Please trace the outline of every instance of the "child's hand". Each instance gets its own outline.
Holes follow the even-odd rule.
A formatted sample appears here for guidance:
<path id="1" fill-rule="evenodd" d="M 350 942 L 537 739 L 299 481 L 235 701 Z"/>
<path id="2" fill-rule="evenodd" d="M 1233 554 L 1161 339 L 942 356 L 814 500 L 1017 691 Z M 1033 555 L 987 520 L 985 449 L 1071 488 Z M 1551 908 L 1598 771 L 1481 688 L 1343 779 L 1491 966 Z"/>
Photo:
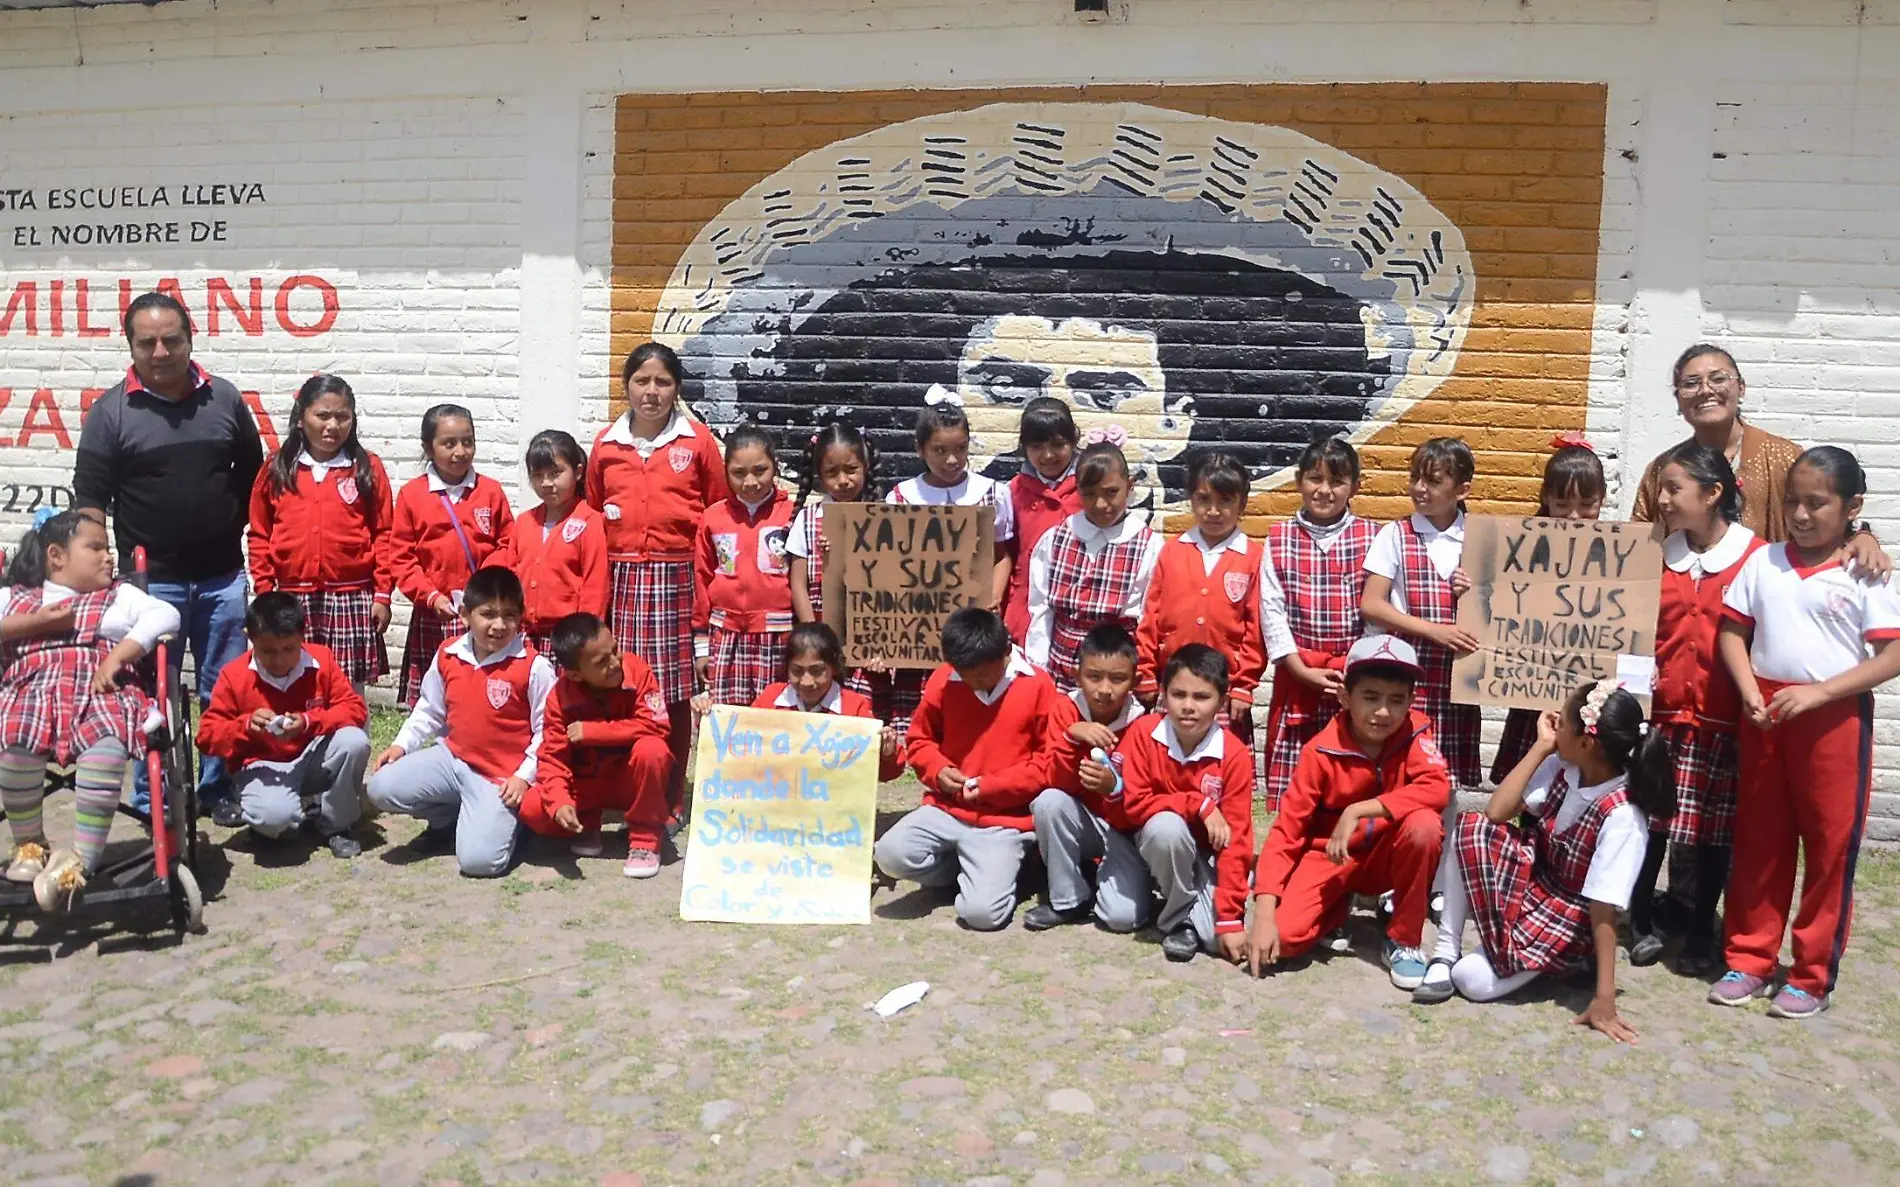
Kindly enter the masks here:
<path id="1" fill-rule="evenodd" d="M 937 780 L 939 791 L 953 799 L 961 799 L 968 778 L 959 770 L 953 766 L 941 771 Z"/>
<path id="2" fill-rule="evenodd" d="M 270 723 L 276 715 L 268 708 L 261 708 L 254 711 L 247 723 L 247 730 L 250 734 L 259 735 L 268 733 Z"/>
<path id="3" fill-rule="evenodd" d="M 1334 698 L 1343 686 L 1343 672 L 1329 667 L 1314 668 L 1296 660 L 1289 660 L 1286 665 L 1287 672 L 1301 682 L 1316 690 L 1325 698 Z"/>
<path id="4" fill-rule="evenodd" d="M 39 637 L 70 632 L 74 626 L 74 611 L 70 601 L 51 606 L 43 606 L 17 616 L 21 621 L 19 637 Z"/>
<path id="5" fill-rule="evenodd" d="M 1536 733 L 1534 745 L 1549 749 L 1555 749 L 1561 717 L 1558 710 L 1545 710 L 1538 714 L 1536 725 Z"/>
<path id="6" fill-rule="evenodd" d="M 502 804 L 512 810 L 518 808 L 525 796 L 528 786 L 526 782 L 517 776 L 511 776 L 501 784 L 498 790 Z"/>
<path id="7" fill-rule="evenodd" d="M 710 692 L 701 692 L 691 697 L 690 706 L 696 718 L 703 718 L 709 711 L 713 703 Z"/>
<path id="8" fill-rule="evenodd" d="M 381 602 L 373 602 L 371 609 L 372 626 L 375 633 L 380 636 L 386 633 L 391 621 L 391 608 L 389 604 Z"/>
<path id="9" fill-rule="evenodd" d="M 973 803 L 980 794 L 980 777 L 970 777 L 963 784 L 960 799 L 965 803 Z"/>
<path id="10" fill-rule="evenodd" d="M 1349 858 L 1351 840 L 1364 817 L 1361 803 L 1354 803 L 1342 811 L 1326 847 L 1326 856 L 1335 865 L 1342 865 Z"/>
<path id="11" fill-rule="evenodd" d="M 1220 955 L 1232 963 L 1239 965 L 1245 963 L 1247 944 L 1247 935 L 1242 931 L 1219 933 L 1216 938 Z"/>
<path id="12" fill-rule="evenodd" d="M 1757 688 L 1742 694 L 1742 711 L 1749 721 L 1759 729 L 1764 730 L 1771 729 L 1774 723 L 1768 712 L 1767 707 Z"/>
<path id="13" fill-rule="evenodd" d="M 563 804 L 554 809 L 553 820 L 557 826 L 572 834 L 578 834 L 583 830 L 576 808 L 571 804 Z"/>
<path id="14" fill-rule="evenodd" d="M 1479 646 L 1479 639 L 1469 631 L 1454 624 L 1441 624 L 1435 630 L 1432 636 L 1435 641 L 1460 655 L 1468 654 L 1477 650 Z"/>
<path id="15" fill-rule="evenodd" d="M 1606 1035 L 1618 1042 L 1634 1045 L 1638 1042 L 1638 1032 L 1620 1017 L 1613 998 L 1593 997 L 1588 1007 L 1573 1019 L 1573 1025 L 1583 1026 Z"/>
<path id="16" fill-rule="evenodd" d="M 1892 560 L 1871 533 L 1857 533 L 1849 538 L 1836 558 L 1844 565 L 1851 564 L 1860 579 L 1868 583 L 1877 584 L 1884 580 L 1893 569 Z"/>
<path id="17" fill-rule="evenodd" d="M 1080 721 L 1071 726 L 1067 732 L 1070 740 L 1084 747 L 1098 748 L 1107 753 L 1113 753 L 1118 745 L 1115 735 L 1108 727 L 1094 721 Z"/>
<path id="18" fill-rule="evenodd" d="M 710 684 L 710 656 L 701 656 L 694 659 L 694 670 L 696 679 L 700 685 Z"/>
<path id="19" fill-rule="evenodd" d="M 440 617 L 450 619 L 457 617 L 453 602 L 447 595 L 438 593 L 433 596 L 429 603 L 429 608 Z"/>
<path id="20" fill-rule="evenodd" d="M 577 745 L 582 745 L 583 723 L 578 721 L 568 724 L 566 731 L 566 737 L 570 744 Z"/>
<path id="21" fill-rule="evenodd" d="M 1274 910 L 1261 900 L 1256 899 L 1254 920 L 1246 941 L 1246 957 L 1252 976 L 1259 977 L 1265 968 L 1277 962 L 1280 956 L 1280 942 Z"/>
<path id="22" fill-rule="evenodd" d="M 112 693 L 117 687 L 118 679 L 123 667 L 123 661 L 109 654 L 100 661 L 92 680 L 91 689 L 95 695 L 104 695 Z"/>
<path id="23" fill-rule="evenodd" d="M 1771 724 L 1781 724 L 1828 703 L 1831 699 L 1816 685 L 1790 685 L 1779 690 L 1765 707 L 1765 716 Z"/>
<path id="24" fill-rule="evenodd" d="M 309 728 L 309 720 L 305 713 L 285 714 L 286 722 L 283 728 L 283 736 L 289 737 L 303 733 Z"/>
<path id="25" fill-rule="evenodd" d="M 1229 696 L 1227 706 L 1228 714 L 1230 722 L 1250 719 L 1252 710 L 1251 702 L 1242 698 Z"/>
<path id="26" fill-rule="evenodd" d="M 888 660 L 880 654 L 872 657 L 859 666 L 864 671 L 882 675 L 891 671 Z"/>
<path id="27" fill-rule="evenodd" d="M 1472 588 L 1472 583 L 1467 571 L 1460 566 L 1455 568 L 1449 580 L 1450 587 L 1455 599 L 1461 597 Z"/>
<path id="28" fill-rule="evenodd" d="M 396 745 L 392 745 L 374 758 L 370 768 L 372 774 L 403 757 L 406 753 L 403 747 Z"/>
<path id="29" fill-rule="evenodd" d="M 1204 817 L 1203 821 L 1208 837 L 1210 847 L 1217 852 L 1225 849 L 1232 837 L 1231 826 L 1217 805 Z"/>
<path id="30" fill-rule="evenodd" d="M 880 754 L 886 758 L 897 755 L 901 741 L 900 737 L 894 727 L 886 726 L 881 730 Z"/>
<path id="31" fill-rule="evenodd" d="M 1090 758 L 1082 760 L 1078 768 L 1078 780 L 1082 788 L 1091 794 L 1106 796 L 1113 792 L 1115 785 L 1115 776 L 1109 768 Z"/>

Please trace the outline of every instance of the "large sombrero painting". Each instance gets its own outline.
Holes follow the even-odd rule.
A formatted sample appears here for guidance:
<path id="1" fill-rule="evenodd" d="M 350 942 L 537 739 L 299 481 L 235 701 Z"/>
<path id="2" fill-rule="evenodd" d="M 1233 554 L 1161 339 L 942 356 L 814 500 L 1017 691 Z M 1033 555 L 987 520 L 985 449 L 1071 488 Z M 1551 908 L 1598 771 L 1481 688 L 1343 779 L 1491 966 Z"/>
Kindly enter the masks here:
<path id="1" fill-rule="evenodd" d="M 777 434 L 791 469 L 813 427 L 835 416 L 870 430 L 888 477 L 916 471 L 909 430 L 928 393 L 953 393 L 972 421 L 972 468 L 1000 478 L 1018 471 L 1017 414 L 1039 394 L 1064 399 L 1084 433 L 1099 427 L 1124 440 L 1146 505 L 1178 510 L 1190 453 L 1217 446 L 1243 458 L 1262 490 L 1286 482 L 1292 461 L 1315 436 L 1373 441 L 1435 398 L 1457 373 L 1489 279 L 1456 203 L 1440 204 L 1403 172 L 1295 126 L 1176 106 L 1162 100 L 1018 99 L 963 103 L 828 138 L 793 153 L 780 139 L 813 139 L 810 127 L 765 128 L 757 149 L 721 155 L 725 165 L 784 157 L 721 202 L 678 249 L 661 283 L 640 283 L 649 333 L 682 353 L 691 407 L 718 431 L 748 420 Z M 622 179 L 665 190 L 652 165 L 681 154 L 640 150 L 669 130 L 650 126 L 664 106 L 625 121 L 642 97 L 622 98 Z M 1571 411 L 1554 428 L 1581 423 L 1582 383 L 1546 397 Z M 1506 281 L 1525 270 L 1506 260 Z"/>

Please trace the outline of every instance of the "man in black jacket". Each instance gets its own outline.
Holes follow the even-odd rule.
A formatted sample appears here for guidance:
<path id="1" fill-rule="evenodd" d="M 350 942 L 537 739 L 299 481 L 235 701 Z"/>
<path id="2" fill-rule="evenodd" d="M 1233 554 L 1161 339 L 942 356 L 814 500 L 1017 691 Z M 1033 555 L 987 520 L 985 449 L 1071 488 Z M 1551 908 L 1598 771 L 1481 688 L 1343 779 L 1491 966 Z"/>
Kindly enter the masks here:
<path id="1" fill-rule="evenodd" d="M 150 592 L 178 609 L 193 657 L 199 701 L 208 703 L 219 671 L 246 648 L 243 626 L 248 596 L 242 549 L 251 487 L 263 460 L 258 428 L 236 387 L 191 361 L 192 329 L 186 309 L 174 298 L 154 291 L 138 297 L 127 308 L 123 325 L 133 360 L 123 380 L 102 395 L 87 414 L 78 446 L 73 485 L 76 507 L 113 516 L 123 572 L 131 572 L 134 547 L 146 549 Z M 200 801 L 218 823 L 232 828 L 241 822 L 223 763 L 206 756 L 199 779 Z M 141 763 L 134 803 L 150 802 Z M 174 677 L 183 649 L 171 649 Z"/>

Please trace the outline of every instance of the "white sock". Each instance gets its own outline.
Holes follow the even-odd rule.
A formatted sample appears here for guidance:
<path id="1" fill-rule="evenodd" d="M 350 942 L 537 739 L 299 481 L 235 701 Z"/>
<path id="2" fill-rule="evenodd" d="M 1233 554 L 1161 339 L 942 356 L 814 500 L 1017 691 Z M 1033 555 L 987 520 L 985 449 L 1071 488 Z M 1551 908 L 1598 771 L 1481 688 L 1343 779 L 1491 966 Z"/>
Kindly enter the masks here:
<path id="1" fill-rule="evenodd" d="M 1455 962 L 1461 957 L 1461 937 L 1470 909 L 1455 848 L 1448 845 L 1443 851 L 1434 890 L 1444 897 L 1432 957 Z"/>
<path id="2" fill-rule="evenodd" d="M 1522 971 L 1500 978 L 1483 952 L 1474 952 L 1461 958 L 1452 970 L 1452 980 L 1459 993 L 1469 1000 L 1476 1002 L 1489 1002 L 1506 996 L 1534 980 L 1539 974 L 1534 970 Z"/>

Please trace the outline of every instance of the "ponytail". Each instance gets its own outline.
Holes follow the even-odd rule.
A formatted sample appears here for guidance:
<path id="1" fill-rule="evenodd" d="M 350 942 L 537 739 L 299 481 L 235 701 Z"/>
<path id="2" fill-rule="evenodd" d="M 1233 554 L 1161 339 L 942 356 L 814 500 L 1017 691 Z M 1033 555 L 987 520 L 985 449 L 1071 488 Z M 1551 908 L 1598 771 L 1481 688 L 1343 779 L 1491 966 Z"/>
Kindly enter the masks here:
<path id="1" fill-rule="evenodd" d="M 82 524 L 90 520 L 78 510 L 67 510 L 55 514 L 22 536 L 6 571 L 5 580 L 8 585 L 27 588 L 38 587 L 47 580 L 46 555 L 49 547 L 68 547 Z"/>
<path id="2" fill-rule="evenodd" d="M 1629 801 L 1645 814 L 1652 827 L 1676 814 L 1675 763 L 1669 742 L 1661 730 L 1648 721 L 1638 698 L 1620 686 L 1613 688 L 1597 707 L 1594 721 L 1587 720 L 1587 712 L 1601 681 L 1579 686 L 1564 709 L 1574 727 L 1596 740 L 1610 764 L 1626 778 L 1625 788 Z"/>

